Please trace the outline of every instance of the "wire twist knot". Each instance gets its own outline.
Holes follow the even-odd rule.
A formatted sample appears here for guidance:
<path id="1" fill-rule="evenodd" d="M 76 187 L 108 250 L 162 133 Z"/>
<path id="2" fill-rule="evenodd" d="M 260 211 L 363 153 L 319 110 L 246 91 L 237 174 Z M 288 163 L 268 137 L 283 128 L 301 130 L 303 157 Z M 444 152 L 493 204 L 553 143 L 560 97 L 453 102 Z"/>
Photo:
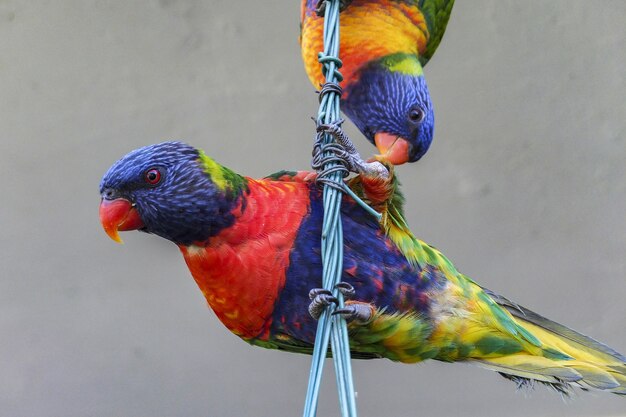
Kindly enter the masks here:
<path id="1" fill-rule="evenodd" d="M 331 68 L 333 69 L 333 76 L 334 76 L 338 83 L 339 82 L 343 81 L 343 76 L 339 70 L 343 65 L 342 61 L 338 57 L 325 54 L 324 52 L 318 52 L 318 60 L 322 65 L 322 72 L 326 79 L 330 78 L 328 74 Z M 334 64 L 334 68 L 332 68 L 332 64 Z"/>
<path id="2" fill-rule="evenodd" d="M 322 89 L 318 91 L 318 95 L 319 95 L 318 99 L 320 104 L 326 95 L 331 94 L 336 94 L 340 97 L 342 96 L 343 90 L 339 83 L 335 82 L 327 82 L 322 85 Z"/>
<path id="3" fill-rule="evenodd" d="M 330 142 L 326 141 L 326 135 L 329 134 L 329 130 L 333 129 L 341 130 L 340 124 L 344 121 L 340 120 L 332 125 L 322 125 L 318 123 L 316 129 L 317 133 L 312 153 L 312 160 L 311 164 L 312 168 L 318 172 L 316 182 L 320 185 L 326 185 L 344 193 L 344 187 L 342 182 L 338 182 L 334 174 L 339 172 L 342 178 L 347 177 L 350 173 L 347 163 L 347 158 L 348 154 L 342 145 L 335 142 Z"/>

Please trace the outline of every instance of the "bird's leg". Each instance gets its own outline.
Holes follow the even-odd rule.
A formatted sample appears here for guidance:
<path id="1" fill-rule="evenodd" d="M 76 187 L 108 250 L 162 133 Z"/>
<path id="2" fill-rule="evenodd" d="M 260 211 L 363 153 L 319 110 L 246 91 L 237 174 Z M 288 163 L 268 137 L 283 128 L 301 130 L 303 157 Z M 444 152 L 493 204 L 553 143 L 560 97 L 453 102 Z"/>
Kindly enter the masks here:
<path id="1" fill-rule="evenodd" d="M 308 307 L 309 313 L 314 319 L 318 320 L 325 308 L 326 308 L 332 304 L 338 305 L 339 301 L 333 294 L 331 291 L 323 288 L 315 288 L 310 290 L 309 297 L 312 300 Z M 344 297 L 350 297 L 355 293 L 353 286 L 345 282 L 341 282 L 335 285 L 335 287 Z"/>
<path id="2" fill-rule="evenodd" d="M 332 135 L 338 144 L 345 150 L 336 155 L 345 162 L 346 167 L 352 172 L 365 175 L 371 177 L 376 177 L 385 178 L 389 177 L 389 171 L 381 162 L 377 161 L 367 162 L 362 159 L 356 148 L 350 139 L 341 127 L 343 120 L 327 124 L 319 124 L 316 131 L 326 133 Z"/>
<path id="3" fill-rule="evenodd" d="M 315 8 L 316 14 L 321 17 L 323 17 L 325 13 L 325 11 L 327 0 L 318 0 L 318 1 Z M 352 0 L 340 0 L 340 12 L 344 11 L 352 2 Z"/>

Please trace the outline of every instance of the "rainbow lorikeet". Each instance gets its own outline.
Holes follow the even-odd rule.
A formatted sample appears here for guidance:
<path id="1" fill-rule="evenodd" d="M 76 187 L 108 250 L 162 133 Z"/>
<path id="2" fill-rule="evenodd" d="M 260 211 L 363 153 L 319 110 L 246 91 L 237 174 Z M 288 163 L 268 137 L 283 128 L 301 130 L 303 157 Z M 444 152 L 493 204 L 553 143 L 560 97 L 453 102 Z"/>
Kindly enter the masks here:
<path id="1" fill-rule="evenodd" d="M 102 178 L 100 214 L 102 225 L 111 238 L 119 241 L 118 231 L 138 230 L 158 235 L 176 244 L 211 308 L 230 331 L 253 345 L 302 353 L 311 353 L 317 324 L 310 312 L 309 290 L 321 286 L 320 236 L 323 212 L 321 191 L 312 172 L 281 172 L 263 179 L 246 178 L 217 163 L 200 150 L 179 142 L 166 142 L 134 150 L 113 165 Z M 341 313 L 349 318 L 350 347 L 354 358 L 385 358 L 410 364 L 428 359 L 469 362 L 494 370 L 521 385 L 540 381 L 566 394 L 572 386 L 626 394 L 626 358 L 603 344 L 549 320 L 490 291 L 458 272 L 440 251 L 414 237 L 403 218 L 403 200 L 390 164 L 387 177 L 364 172 L 350 179 L 348 185 L 384 216 L 380 222 L 347 196 L 342 202 L 342 218 L 345 241 L 342 281 L 355 292 Z M 311 291 L 317 300 L 320 291 Z"/>
<path id="2" fill-rule="evenodd" d="M 344 0 L 341 4 L 343 9 L 340 16 L 340 57 L 343 63 L 341 71 L 344 77 L 341 107 L 344 113 L 390 162 L 396 165 L 419 160 L 427 151 L 433 139 L 434 127 L 433 107 L 423 73 L 423 68 L 433 55 L 443 36 L 453 5 L 453 0 Z M 319 14 L 320 0 L 301 0 L 301 31 L 300 40 L 303 60 L 308 77 L 315 87 L 319 87 L 324 81 L 317 53 L 323 50 L 323 31 L 324 19 Z"/>

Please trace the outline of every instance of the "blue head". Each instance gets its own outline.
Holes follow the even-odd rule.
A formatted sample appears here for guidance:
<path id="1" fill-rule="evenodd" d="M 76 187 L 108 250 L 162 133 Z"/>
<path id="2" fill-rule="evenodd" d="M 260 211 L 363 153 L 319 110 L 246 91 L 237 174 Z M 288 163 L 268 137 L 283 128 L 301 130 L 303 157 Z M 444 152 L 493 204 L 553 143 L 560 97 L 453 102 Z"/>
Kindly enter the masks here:
<path id="1" fill-rule="evenodd" d="M 195 148 L 180 142 L 166 142 L 134 150 L 115 163 L 104 176 L 100 184 L 101 203 L 100 216 L 105 231 L 115 240 L 119 240 L 118 230 L 139 230 L 158 235 L 176 243 L 185 245 L 206 240 L 234 222 L 231 211 L 239 194 L 232 184 L 244 185 L 242 177 L 219 165 Z"/>
<path id="2" fill-rule="evenodd" d="M 399 54 L 390 56 L 369 64 L 360 70 L 358 80 L 348 87 L 342 106 L 344 112 L 367 138 L 372 143 L 376 145 L 379 150 L 388 160 L 396 165 L 419 160 L 427 151 L 432 141 L 434 132 L 434 110 L 418 58 L 413 55 Z"/>

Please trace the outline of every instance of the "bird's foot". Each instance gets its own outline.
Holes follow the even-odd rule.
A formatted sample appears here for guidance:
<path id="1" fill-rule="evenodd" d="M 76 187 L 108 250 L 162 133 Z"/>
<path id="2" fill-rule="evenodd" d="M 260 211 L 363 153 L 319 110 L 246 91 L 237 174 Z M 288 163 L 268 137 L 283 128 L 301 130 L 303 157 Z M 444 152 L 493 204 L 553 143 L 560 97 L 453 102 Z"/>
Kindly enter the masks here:
<path id="1" fill-rule="evenodd" d="M 355 322 L 359 324 L 365 324 L 369 322 L 372 318 L 374 313 L 373 308 L 370 304 L 362 302 L 353 301 L 348 303 L 342 308 L 336 309 L 331 315 L 339 315 L 343 318 L 349 323 L 351 322 Z"/>
<path id="2" fill-rule="evenodd" d="M 316 14 L 321 17 L 323 17 L 325 13 L 326 6 L 327 0 L 318 0 L 318 1 L 315 8 Z M 344 11 L 350 4 L 353 0 L 340 0 L 340 12 Z"/>
<path id="3" fill-rule="evenodd" d="M 355 291 L 354 287 L 350 284 L 342 281 L 336 284 L 335 287 L 344 297 L 344 298 L 348 299 L 355 295 Z"/>
<path id="4" fill-rule="evenodd" d="M 319 320 L 322 313 L 326 308 L 332 304 L 338 305 L 338 299 L 334 297 L 331 291 L 325 289 L 319 288 L 313 288 L 309 293 L 309 298 L 312 300 L 308 308 L 309 313 L 315 320 Z"/>
<path id="5" fill-rule="evenodd" d="M 344 120 L 341 119 L 335 122 L 327 124 L 318 124 L 317 129 L 317 133 L 325 133 L 333 136 L 342 149 L 333 149 L 337 157 L 341 159 L 349 171 L 357 174 L 361 174 L 372 177 L 378 177 L 387 178 L 389 175 L 389 171 L 381 162 L 377 161 L 368 162 L 363 160 L 349 137 L 343 130 L 341 126 Z M 320 147 L 316 147 L 317 152 L 321 151 Z M 314 163 L 317 156 L 318 155 L 314 155 Z"/>
<path id="6" fill-rule="evenodd" d="M 315 288 L 310 290 L 309 297 L 312 300 L 308 307 L 309 313 L 314 319 L 318 320 L 325 309 L 332 304 L 338 305 L 339 301 L 333 294 L 331 291 L 323 288 Z M 352 285 L 344 282 L 340 282 L 334 286 L 344 297 L 349 298 L 355 293 L 354 289 Z"/>

